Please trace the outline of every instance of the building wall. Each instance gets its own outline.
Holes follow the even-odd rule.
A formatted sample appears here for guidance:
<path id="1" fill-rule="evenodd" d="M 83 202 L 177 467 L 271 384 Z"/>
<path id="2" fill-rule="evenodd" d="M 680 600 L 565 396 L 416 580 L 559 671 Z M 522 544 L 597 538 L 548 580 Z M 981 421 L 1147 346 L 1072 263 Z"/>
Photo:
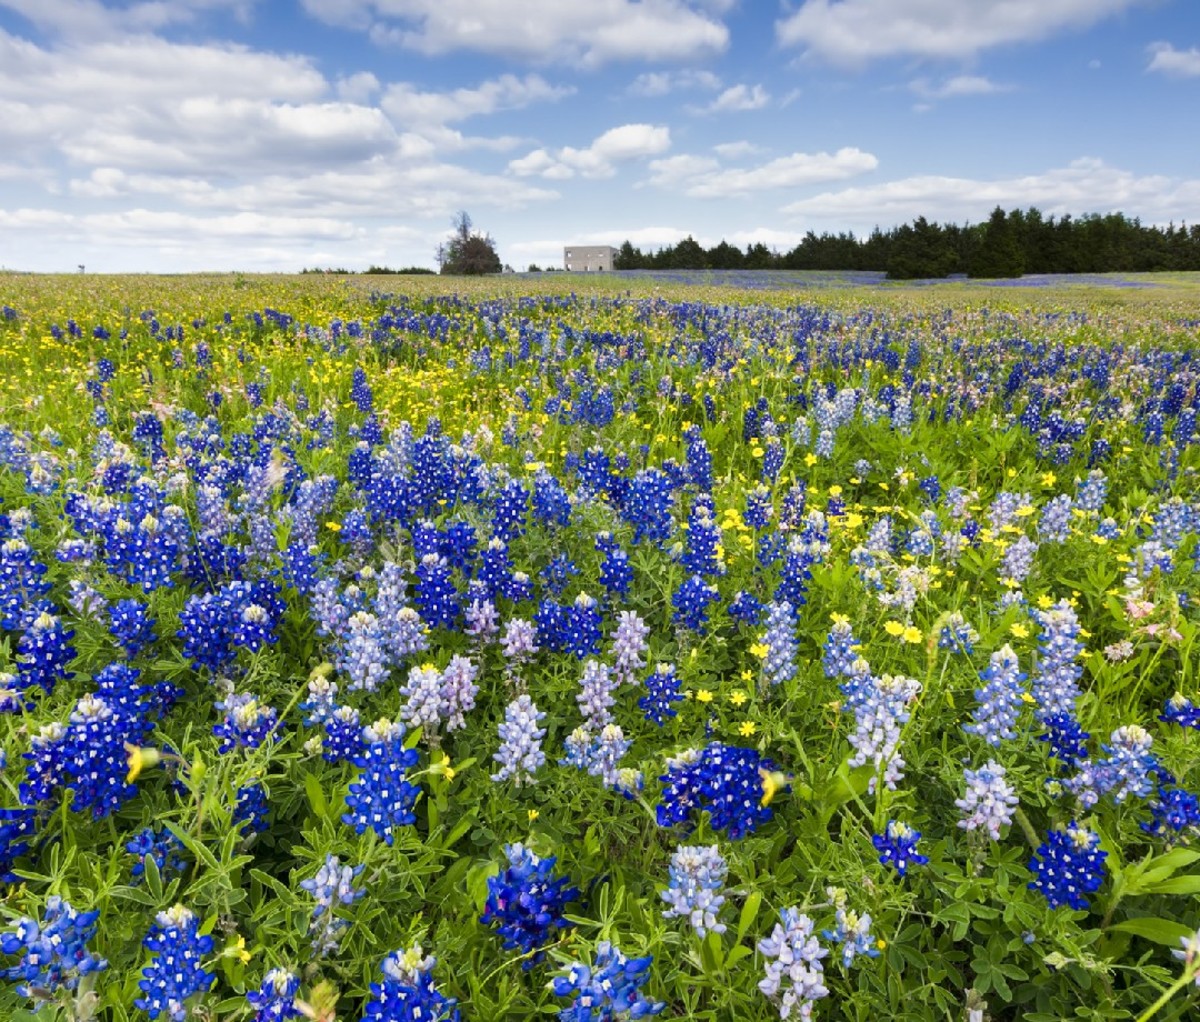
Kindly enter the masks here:
<path id="1" fill-rule="evenodd" d="M 586 246 L 572 245 L 564 248 L 564 269 L 568 271 L 581 272 L 611 272 L 617 250 L 611 246 Z"/>

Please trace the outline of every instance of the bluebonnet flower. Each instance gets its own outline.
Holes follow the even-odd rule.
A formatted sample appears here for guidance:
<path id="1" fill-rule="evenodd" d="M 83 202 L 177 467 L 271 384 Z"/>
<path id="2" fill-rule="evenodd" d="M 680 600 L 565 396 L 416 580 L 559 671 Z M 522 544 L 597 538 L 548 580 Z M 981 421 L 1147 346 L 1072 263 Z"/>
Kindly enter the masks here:
<path id="1" fill-rule="evenodd" d="M 638 699 L 638 706 L 644 711 L 645 719 L 653 722 L 660 727 L 664 725 L 666 719 L 677 716 L 677 711 L 672 707 L 671 703 L 683 701 L 684 698 L 680 691 L 680 682 L 676 675 L 674 665 L 660 662 L 644 682 L 647 694 Z"/>
<path id="2" fill-rule="evenodd" d="M 170 1022 L 184 1022 L 189 1013 L 185 1002 L 194 995 L 208 991 L 215 984 L 216 976 L 204 968 L 201 960 L 213 950 L 213 937 L 198 934 L 199 920 L 191 911 L 178 904 L 171 909 L 160 913 L 143 943 L 155 956 L 142 971 L 144 978 L 137 983 L 143 994 L 134 1000 L 134 1005 L 156 1019 L 165 1013 Z"/>
<path id="3" fill-rule="evenodd" d="M 356 365 L 352 373 L 351 399 L 360 412 L 367 413 L 373 409 L 373 397 L 372 390 L 368 382 L 365 370 L 360 366 Z"/>
<path id="4" fill-rule="evenodd" d="M 970 655 L 974 650 L 974 644 L 979 640 L 979 636 L 975 629 L 966 621 L 960 612 L 955 611 L 946 617 L 939 633 L 938 644 L 939 648 L 960 651 Z"/>
<path id="5" fill-rule="evenodd" d="M 522 694 L 507 705 L 505 719 L 499 726 L 500 748 L 493 758 L 501 765 L 501 769 L 490 777 L 494 781 L 502 781 L 512 778 L 519 784 L 523 782 L 532 782 L 537 771 L 545 762 L 545 755 L 540 747 L 547 730 L 537 726 L 547 715 L 539 710 L 527 694 Z"/>
<path id="6" fill-rule="evenodd" d="M 365 888 L 354 888 L 354 881 L 364 869 L 363 864 L 353 867 L 342 864 L 337 856 L 327 854 L 326 859 L 314 877 L 301 881 L 299 886 L 313 895 L 316 905 L 311 917 L 309 929 L 312 936 L 314 954 L 319 958 L 338 950 L 338 937 L 349 926 L 348 922 L 335 916 L 335 910 L 339 904 L 345 906 L 352 905 L 366 893 Z"/>
<path id="7" fill-rule="evenodd" d="M 376 615 L 360 610 L 350 615 L 346 625 L 346 638 L 338 660 L 338 668 L 349 676 L 348 690 L 374 692 L 386 677 L 389 665 L 389 658 L 384 645 L 383 629 Z"/>
<path id="8" fill-rule="evenodd" d="M 573 997 L 572 1003 L 558 1013 L 559 1022 L 616 1022 L 624 1017 L 633 1020 L 659 1014 L 666 1007 L 665 1003 L 647 1000 L 640 989 L 648 978 L 653 956 L 629 959 L 608 941 L 602 941 L 597 947 L 594 962 L 590 967 L 580 962 L 571 966 L 565 976 L 555 978 L 551 987 L 557 997 Z"/>
<path id="9" fill-rule="evenodd" d="M 681 433 L 685 445 L 687 477 L 689 482 L 702 491 L 711 491 L 713 483 L 713 465 L 711 453 L 699 427 L 690 423 Z"/>
<path id="10" fill-rule="evenodd" d="M 615 701 L 613 695 L 618 683 L 607 666 L 598 660 L 590 659 L 585 662 L 581 683 L 581 688 L 576 699 L 586 724 L 594 730 L 598 730 L 610 722 L 612 718 L 610 710 Z"/>
<path id="11" fill-rule="evenodd" d="M 1066 788 L 1078 797 L 1082 806 L 1091 808 L 1103 795 L 1112 795 L 1114 802 L 1121 803 L 1131 794 L 1140 797 L 1149 794 L 1153 786 L 1149 776 L 1158 768 L 1157 758 L 1151 753 L 1152 739 L 1146 730 L 1138 725 L 1127 725 L 1112 732 L 1109 743 L 1102 747 L 1107 757 L 1095 763 L 1087 762 L 1079 763 L 1079 774 L 1064 782 Z"/>
<path id="12" fill-rule="evenodd" d="M 620 726 L 614 723 L 609 723 L 602 728 L 588 751 L 586 768 L 589 775 L 599 777 L 605 786 L 613 789 L 628 788 L 628 777 L 623 782 L 620 761 L 633 743 L 631 739 L 626 738 Z"/>
<path id="13" fill-rule="evenodd" d="M 508 540 L 524 533 L 527 510 L 529 502 L 529 493 L 523 485 L 516 480 L 510 480 L 504 486 L 496 499 L 493 517 L 493 532 L 497 538 Z"/>
<path id="14" fill-rule="evenodd" d="M 1007 644 L 991 655 L 988 668 L 979 674 L 985 685 L 974 693 L 978 704 L 973 714 L 973 722 L 962 726 L 965 732 L 978 735 L 994 747 L 999 747 L 1001 741 L 1016 738 L 1014 727 L 1019 716 L 1025 692 L 1023 686 L 1026 675 L 1020 672 L 1016 653 Z"/>
<path id="15" fill-rule="evenodd" d="M 215 704 L 217 709 L 224 711 L 225 719 L 213 727 L 213 734 L 222 739 L 218 752 L 226 753 L 236 748 L 257 749 L 279 726 L 277 710 L 263 704 L 251 693 L 234 693 Z"/>
<path id="16" fill-rule="evenodd" d="M 24 691 L 37 684 L 50 694 L 58 680 L 70 679 L 73 675 L 66 667 L 75 658 L 76 650 L 70 643 L 75 631 L 63 627 L 60 618 L 43 610 L 33 621 L 22 635 L 17 645 L 18 655 L 17 684 Z"/>
<path id="17" fill-rule="evenodd" d="M 454 628 L 461 611 L 461 602 L 459 594 L 452 580 L 450 567 L 445 559 L 436 554 L 426 554 L 420 561 L 416 569 L 417 582 L 415 599 L 423 620 L 431 627 Z"/>
<path id="18" fill-rule="evenodd" d="M 289 971 L 279 968 L 268 970 L 260 989 L 248 991 L 246 995 L 247 1003 L 256 1011 L 252 1018 L 253 1022 L 282 1022 L 303 1016 L 295 1003 L 300 984 L 298 977 Z"/>
<path id="19" fill-rule="evenodd" d="M 1037 705 L 1037 718 L 1044 723 L 1049 716 L 1062 713 L 1072 714 L 1079 694 L 1078 682 L 1083 672 L 1077 661 L 1083 650 L 1082 643 L 1078 641 L 1079 625 L 1075 612 L 1067 601 L 1063 600 L 1048 610 L 1036 612 L 1041 627 L 1039 649 L 1039 672 L 1032 680 L 1033 695 Z"/>
<path id="20" fill-rule="evenodd" d="M 73 579 L 69 582 L 67 604 L 79 618 L 94 619 L 107 607 L 107 602 L 97 590 L 78 579 Z"/>
<path id="21" fill-rule="evenodd" d="M 269 829 L 269 820 L 270 806 L 265 789 L 259 783 L 250 783 L 238 789 L 232 812 L 232 822 L 239 827 L 242 834 L 248 837 L 263 833 Z"/>
<path id="22" fill-rule="evenodd" d="M 669 887 L 660 895 L 670 907 L 664 911 L 664 918 L 686 918 L 699 937 L 703 938 L 710 932 L 721 934 L 727 928 L 717 917 L 725 901 L 724 886 L 729 867 L 716 845 L 699 847 L 679 846 L 673 855 L 669 869 Z"/>
<path id="23" fill-rule="evenodd" d="M 110 626 L 109 630 L 130 659 L 137 657 L 146 647 L 155 641 L 155 620 L 148 614 L 148 605 L 133 599 L 124 599 L 116 602 L 109 607 Z"/>
<path id="24" fill-rule="evenodd" d="M 1031 506 L 1032 500 L 1030 494 L 1001 491 L 996 497 L 988 510 L 989 526 L 994 533 L 998 533 L 1006 526 L 1015 524 L 1017 517 L 1017 513 L 1021 508 Z"/>
<path id="25" fill-rule="evenodd" d="M 1046 717 L 1042 722 L 1046 732 L 1038 737 L 1049 744 L 1051 754 L 1065 769 L 1073 768 L 1087 759 L 1086 743 L 1090 736 L 1070 712 L 1059 712 Z"/>
<path id="26" fill-rule="evenodd" d="M 1173 723 L 1185 728 L 1200 730 L 1200 708 L 1196 707 L 1191 699 L 1186 698 L 1181 692 L 1177 692 L 1166 701 L 1163 712 L 1158 719 L 1165 723 Z"/>
<path id="27" fill-rule="evenodd" d="M 512 618 L 505 625 L 501 645 L 506 664 L 506 670 L 516 671 L 538 652 L 536 629 L 532 623 L 522 618 Z"/>
<path id="28" fill-rule="evenodd" d="M 1001 563 L 1000 573 L 1003 578 L 1011 579 L 1019 583 L 1023 582 L 1032 570 L 1034 555 L 1038 548 L 1038 544 L 1022 533 L 1005 551 Z"/>
<path id="29" fill-rule="evenodd" d="M 400 688 L 400 694 L 407 699 L 401 709 L 400 717 L 408 726 L 424 728 L 425 732 L 435 732 L 442 718 L 443 703 L 441 687 L 441 674 L 433 664 L 427 664 L 410 669 L 406 684 Z"/>
<path id="30" fill-rule="evenodd" d="M 614 660 L 613 674 L 617 687 L 636 681 L 636 675 L 647 665 L 643 657 L 648 649 L 646 639 L 651 631 L 635 611 L 622 611 L 619 615 L 617 624 L 612 637 L 612 652 Z"/>
<path id="31" fill-rule="evenodd" d="M 403 748 L 403 730 L 388 740 L 372 742 L 354 761 L 361 771 L 357 780 L 351 784 L 345 800 L 350 812 L 343 814 L 343 822 L 354 827 L 356 833 L 361 834 L 369 827 L 391 847 L 395 828 L 412 824 L 416 818 L 412 810 L 421 790 L 408 781 L 406 771 L 417 764 L 418 756 L 415 750 Z"/>
<path id="32" fill-rule="evenodd" d="M 481 922 L 495 928 L 506 950 L 519 949 L 525 957 L 521 968 L 529 970 L 546 956 L 543 947 L 553 942 L 558 932 L 573 925 L 564 915 L 567 905 L 579 898 L 579 890 L 569 885 L 570 879 L 554 874 L 555 857 L 541 858 L 519 842 L 503 847 L 509 863 L 498 875 L 487 878 L 488 894 Z"/>
<path id="33" fill-rule="evenodd" d="M 454 999 L 447 998 L 436 989 L 432 975 L 437 960 L 432 956 L 426 956 L 418 943 L 409 949 L 395 952 L 386 957 L 381 964 L 382 982 L 370 984 L 370 999 L 365 1006 L 361 1022 L 459 1022 L 460 1016 Z"/>
<path id="34" fill-rule="evenodd" d="M 598 652 L 601 639 L 602 616 L 597 601 L 585 593 L 580 593 L 567 611 L 565 626 L 563 632 L 563 642 L 566 649 L 581 660 Z"/>
<path id="35" fill-rule="evenodd" d="M 633 581 L 634 574 L 627 553 L 614 543 L 604 551 L 605 555 L 600 567 L 599 581 L 609 593 L 618 596 L 626 596 Z"/>
<path id="36" fill-rule="evenodd" d="M 764 796 L 763 777 L 776 769 L 775 764 L 754 750 L 712 742 L 702 750 L 692 750 L 667 761 L 667 773 L 660 778 L 665 784 L 661 801 L 656 810 L 658 824 L 664 827 L 688 822 L 693 810 L 708 811 L 713 830 L 726 830 L 731 840 L 737 840 L 752 832 L 772 817 L 773 812 Z"/>
<path id="37" fill-rule="evenodd" d="M 1113 517 L 1106 517 L 1097 523 L 1095 535 L 1100 538 L 1108 540 L 1115 540 L 1119 538 L 1121 534 L 1121 527 Z"/>
<path id="38" fill-rule="evenodd" d="M 1028 867 L 1036 875 L 1027 887 L 1042 892 L 1052 908 L 1067 905 L 1076 910 L 1084 910 L 1089 906 L 1085 896 L 1098 890 L 1103 882 L 1106 871 L 1104 863 L 1108 853 L 1099 848 L 1100 836 L 1072 822 L 1068 827 L 1051 830 Z"/>
<path id="39" fill-rule="evenodd" d="M 1176 785 L 1173 777 L 1166 770 L 1158 769 L 1158 786 L 1155 799 L 1150 802 L 1151 820 L 1140 823 L 1141 830 L 1152 836 L 1166 838 L 1169 844 L 1179 840 L 1187 840 L 1200 834 L 1200 798 L 1195 794 Z"/>
<path id="40" fill-rule="evenodd" d="M 902 821 L 889 820 L 883 834 L 872 836 L 873 843 L 879 854 L 879 862 L 884 865 L 892 865 L 903 878 L 906 874 L 907 868 L 911 865 L 923 865 L 929 862 L 928 857 L 916 852 L 916 845 L 921 836 L 921 832 L 914 830 Z"/>
<path id="41" fill-rule="evenodd" d="M 1098 469 L 1092 469 L 1084 480 L 1076 479 L 1076 486 L 1075 507 L 1087 513 L 1099 513 L 1102 509 L 1107 498 L 1108 480 L 1103 471 Z"/>
<path id="42" fill-rule="evenodd" d="M 534 623 L 539 641 L 542 647 L 555 652 L 565 651 L 568 625 L 568 611 L 548 597 L 540 601 L 534 616 Z"/>
<path id="43" fill-rule="evenodd" d="M 855 647 L 859 644 L 847 619 L 839 616 L 835 620 L 827 636 L 823 649 L 822 665 L 827 678 L 833 679 L 849 674 L 851 666 L 858 657 Z"/>
<path id="44" fill-rule="evenodd" d="M 829 994 L 823 982 L 824 972 L 822 961 L 828 954 L 815 937 L 813 921 L 794 906 L 783 909 L 771 935 L 758 943 L 758 950 L 768 961 L 764 978 L 757 985 L 764 995 L 779 1005 L 780 1019 L 787 1020 L 795 1014 L 800 1019 L 811 1019 L 814 1003 Z"/>
<path id="45" fill-rule="evenodd" d="M 762 641 L 767 650 L 762 669 L 765 680 L 772 686 L 792 680 L 796 676 L 798 645 L 795 635 L 795 621 L 791 605 L 786 602 L 769 604 L 766 628 Z"/>
<path id="46" fill-rule="evenodd" d="M 464 613 L 465 621 L 464 633 L 471 637 L 476 646 L 480 647 L 494 640 L 499 630 L 499 615 L 495 605 L 490 599 L 473 598 Z"/>
<path id="47" fill-rule="evenodd" d="M 479 689 L 476 679 L 479 671 L 478 666 L 471 658 L 455 654 L 441 675 L 441 691 L 442 705 L 441 710 L 447 732 L 465 728 L 465 714 L 473 710 Z"/>
<path id="48" fill-rule="evenodd" d="M 753 594 L 743 590 L 739 590 L 728 608 L 729 615 L 736 620 L 754 627 L 760 623 L 762 615 L 762 604 Z"/>
<path id="49" fill-rule="evenodd" d="M 0 881 L 7 883 L 18 883 L 18 878 L 13 872 L 13 867 L 18 859 L 29 851 L 29 843 L 26 839 L 34 836 L 37 813 L 35 809 L 23 806 L 15 809 L 0 808 Z"/>
<path id="50" fill-rule="evenodd" d="M 1072 501 L 1069 495 L 1059 494 L 1044 506 L 1038 524 L 1038 535 L 1042 541 L 1058 543 L 1065 542 L 1069 536 Z"/>
<path id="51" fill-rule="evenodd" d="M 92 954 L 86 945 L 96 933 L 99 911 L 80 913 L 56 894 L 47 899 L 44 917 L 40 923 L 29 917 L 20 918 L 13 931 L 0 934 L 0 949 L 7 955 L 21 955 L 18 964 L 0 970 L 0 975 L 9 980 L 19 982 L 16 990 L 19 996 L 40 1001 L 51 997 L 60 989 L 75 990 L 83 976 L 107 969 L 108 963 Z"/>
<path id="52" fill-rule="evenodd" d="M 897 783 L 903 776 L 905 761 L 899 752 L 902 727 L 911 717 L 908 708 L 916 699 L 922 687 L 918 681 L 904 676 L 883 675 L 880 679 L 868 676 L 855 688 L 856 698 L 850 701 L 856 720 L 856 730 L 848 739 L 855 752 L 848 762 L 851 768 L 871 764 L 874 772 L 868 784 L 868 791 L 873 794 L 880 777 L 888 790 L 894 790 Z"/>
<path id="53" fill-rule="evenodd" d="M 835 930 L 822 930 L 822 936 L 827 940 L 840 944 L 842 965 L 847 970 L 858 955 L 873 958 L 879 957 L 881 952 L 877 942 L 870 932 L 872 923 L 871 915 L 865 913 L 861 915 L 847 907 L 846 894 L 840 889 L 830 887 L 827 891 L 836 906 L 835 919 Z"/>
<path id="54" fill-rule="evenodd" d="M 398 661 L 406 657 L 425 652 L 429 649 L 428 630 L 417 611 L 410 607 L 401 607 L 392 618 L 386 617 L 381 610 L 376 618 L 380 632 L 379 636 L 387 653 L 392 661 Z M 376 659 L 376 652 L 364 648 L 364 656 L 371 656 L 365 663 L 382 663 Z"/>
<path id="55" fill-rule="evenodd" d="M 670 537 L 673 526 L 672 510 L 673 498 L 671 480 L 665 473 L 655 468 L 647 468 L 638 472 L 630 485 L 622 511 L 623 516 L 635 529 L 633 543 L 637 544 L 643 539 L 660 544 Z"/>
<path id="56" fill-rule="evenodd" d="M 541 574 L 541 578 L 546 591 L 556 598 L 560 597 L 571 577 L 579 575 L 579 569 L 566 553 L 560 553 L 553 556 Z"/>
<path id="57" fill-rule="evenodd" d="M 325 734 L 321 743 L 322 757 L 327 763 L 338 763 L 348 760 L 352 761 L 362 753 L 364 743 L 359 711 L 353 707 L 341 706 L 334 710 L 324 721 Z"/>
<path id="58" fill-rule="evenodd" d="M 723 569 L 718 555 L 721 542 L 721 532 L 714 519 L 711 497 L 703 493 L 694 502 L 689 514 L 686 536 L 685 551 L 680 560 L 687 571 L 697 575 L 708 576 L 722 573 Z"/>
<path id="59" fill-rule="evenodd" d="M 550 526 L 565 526 L 569 525 L 572 506 L 569 496 L 556 477 L 544 468 L 535 473 L 532 500 L 534 514 L 536 518 Z"/>
<path id="60" fill-rule="evenodd" d="M 695 574 L 682 583 L 673 596 L 672 601 L 674 608 L 673 620 L 682 627 L 703 635 L 708 617 L 708 607 L 719 598 L 717 587 L 706 584 L 701 576 Z"/>
<path id="61" fill-rule="evenodd" d="M 161 877 L 166 878 L 173 873 L 181 873 L 188 865 L 183 856 L 184 846 L 174 833 L 164 827 L 154 828 L 147 826 L 125 845 L 126 851 L 136 858 L 131 870 L 131 875 L 136 884 L 145 873 L 147 860 L 152 860 Z"/>
<path id="62" fill-rule="evenodd" d="M 964 769 L 966 788 L 963 798 L 956 800 L 954 804 L 964 815 L 957 824 L 969 833 L 982 829 L 986 830 L 992 840 L 999 841 L 1001 828 L 1011 823 L 1018 800 L 1013 787 L 1005 780 L 1006 770 L 993 760 L 989 760 L 984 766 L 975 771 Z"/>

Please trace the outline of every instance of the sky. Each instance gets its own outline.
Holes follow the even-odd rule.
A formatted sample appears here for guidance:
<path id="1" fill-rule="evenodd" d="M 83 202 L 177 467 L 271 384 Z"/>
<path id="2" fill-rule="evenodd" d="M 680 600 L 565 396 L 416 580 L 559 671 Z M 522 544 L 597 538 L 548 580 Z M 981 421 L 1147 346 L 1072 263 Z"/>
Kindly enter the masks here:
<path id="1" fill-rule="evenodd" d="M 1060 215 L 1122 211 L 1147 223 L 1200 222 L 1200 2 L 1193 0 L 460 0 L 0 0 L 0 268 L 65 272 L 294 271 L 306 267 L 428 266 L 459 209 L 493 239 L 504 264 L 561 266 L 564 245 L 633 243 L 648 251 L 691 235 L 704 245 L 758 243 L 786 252 L 808 232 L 885 229 L 922 215 L 934 221 L 979 222 L 998 204 Z"/>

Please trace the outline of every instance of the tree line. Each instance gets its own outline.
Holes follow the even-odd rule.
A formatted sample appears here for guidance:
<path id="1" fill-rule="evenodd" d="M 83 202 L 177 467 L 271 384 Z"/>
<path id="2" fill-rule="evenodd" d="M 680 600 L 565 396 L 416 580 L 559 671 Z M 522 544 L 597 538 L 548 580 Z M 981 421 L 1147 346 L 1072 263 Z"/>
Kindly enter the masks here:
<path id="1" fill-rule="evenodd" d="M 707 250 L 690 236 L 675 244 L 646 254 L 625 240 L 614 261 L 614 269 L 755 269 L 884 271 L 892 279 L 938 278 L 955 275 L 984 278 L 1020 277 L 1024 274 L 1061 273 L 1142 272 L 1200 269 L 1200 224 L 1158 227 L 1118 213 L 1086 215 L 1078 218 L 1046 216 L 1035 207 L 1006 212 L 997 205 L 986 222 L 964 225 L 930 222 L 923 217 L 886 231 L 876 227 L 866 238 L 850 232 L 816 234 L 810 230 L 792 250 L 781 254 L 758 242 L 743 250 L 723 240 Z"/>

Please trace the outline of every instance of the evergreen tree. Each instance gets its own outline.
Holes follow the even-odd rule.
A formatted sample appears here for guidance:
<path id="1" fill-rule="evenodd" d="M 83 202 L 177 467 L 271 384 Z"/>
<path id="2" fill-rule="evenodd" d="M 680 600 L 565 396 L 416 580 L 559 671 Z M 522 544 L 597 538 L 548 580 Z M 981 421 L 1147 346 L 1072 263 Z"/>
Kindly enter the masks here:
<path id="1" fill-rule="evenodd" d="M 1024 254 L 1013 224 L 1001 207 L 996 206 L 984 228 L 979 246 L 969 265 L 969 276 L 976 278 L 1019 278 L 1024 272 Z"/>

